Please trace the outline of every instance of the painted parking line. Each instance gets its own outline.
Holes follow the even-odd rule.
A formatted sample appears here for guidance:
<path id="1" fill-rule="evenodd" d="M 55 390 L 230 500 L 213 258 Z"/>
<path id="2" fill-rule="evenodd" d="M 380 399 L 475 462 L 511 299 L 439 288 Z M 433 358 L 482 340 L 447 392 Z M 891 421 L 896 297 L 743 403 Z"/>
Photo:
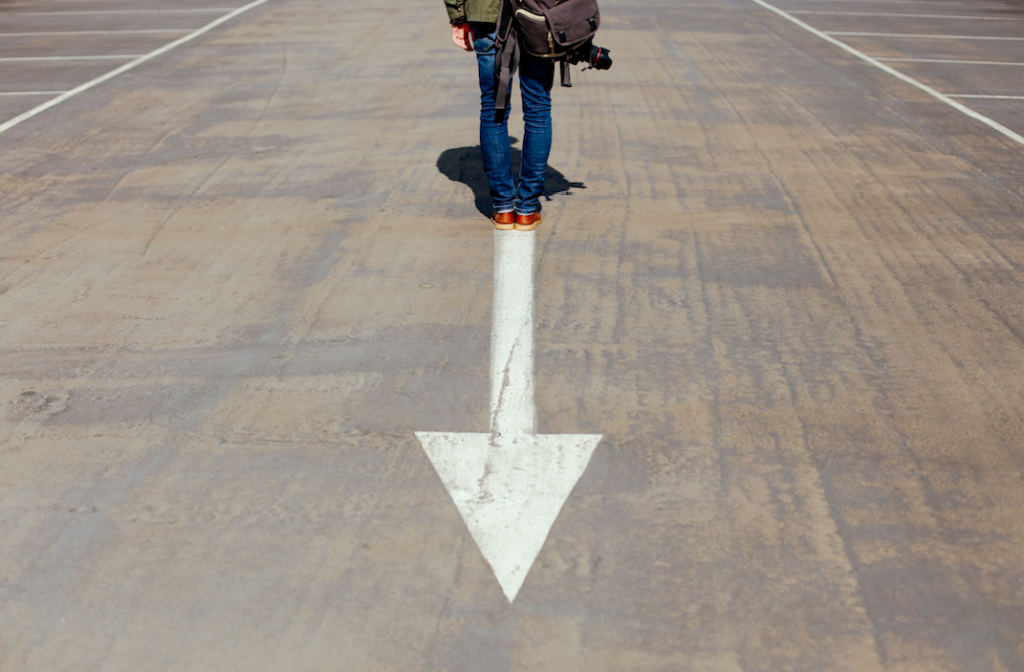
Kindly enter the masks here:
<path id="1" fill-rule="evenodd" d="M 1015 41 L 1024 41 L 1024 37 L 1012 37 L 988 36 L 919 34 L 879 32 L 823 31 L 819 31 L 815 29 L 812 32 L 821 36 L 851 36 L 874 37 L 891 37 L 933 39 L 962 40 L 992 40 Z"/>
<path id="2" fill-rule="evenodd" d="M 899 79 L 915 87 L 973 119 L 986 125 L 1018 143 L 1024 146 L 1024 136 L 958 102 L 952 98 L 925 84 L 858 50 L 828 34 L 817 29 L 789 13 L 774 6 L 763 0 L 750 0 L 753 2 L 818 37 L 838 47 L 852 55 Z"/>
<path id="3" fill-rule="evenodd" d="M 6 3 L 6 7 L 38 7 L 42 4 L 40 0 L 31 0 L 27 1 L 10 2 Z M 120 2 L 121 3 L 141 2 L 146 3 L 154 3 L 162 1 L 160 0 L 105 0 L 106 2 L 115 4 Z M 81 0 L 66 0 L 66 4 L 76 4 L 81 2 Z"/>
<path id="4" fill-rule="evenodd" d="M 1018 17 L 983 17 L 967 15 L 949 15 L 927 14 L 901 13 L 877 12 L 838 11 L 824 10 L 785 10 L 792 14 L 805 14 L 847 16 L 884 17 L 895 17 L 925 19 L 945 19 L 991 21 L 1024 20 L 1024 18 Z"/>
<path id="5" fill-rule="evenodd" d="M 250 3 L 218 18 L 198 29 L 149 53 L 61 94 L 54 98 L 5 122 L 0 125 L 0 134 L 33 117 L 64 102 L 73 97 L 120 75 L 197 38 L 241 14 L 266 3 L 271 0 L 255 0 Z"/>
<path id="6" fill-rule="evenodd" d="M 134 54 L 129 54 L 125 55 L 96 55 L 74 56 L 55 56 L 23 57 L 0 57 L 0 62 L 17 62 L 62 61 L 99 60 L 128 60 L 141 57 L 144 55 Z"/>
<path id="7" fill-rule="evenodd" d="M 65 93 L 65 91 L 24 91 L 20 92 L 0 92 L 0 96 L 34 96 L 55 95 L 59 95 Z"/>
<path id="8" fill-rule="evenodd" d="M 60 11 L 38 12 L 13 12 L 4 14 L 4 16 L 58 16 L 81 15 L 108 14 L 137 14 L 160 13 L 218 13 L 231 11 L 235 8 L 184 8 L 178 9 L 168 8 L 166 9 L 136 9 L 114 10 L 82 10 Z"/>
<path id="9" fill-rule="evenodd" d="M 1024 100 L 1024 96 L 1006 95 L 971 94 L 945 94 L 952 98 L 978 99 L 1001 100 Z"/>
<path id="10" fill-rule="evenodd" d="M 942 59 L 914 58 L 874 57 L 879 61 L 892 62 L 936 63 L 949 64 L 982 65 L 1024 66 L 1024 62 L 994 61 L 968 60 Z"/>
<path id="11" fill-rule="evenodd" d="M 962 0 L 800 0 L 803 2 L 834 2 L 864 4 L 869 5 L 874 4 L 886 6 L 897 4 L 925 4 L 930 6 L 946 4 L 953 5 L 959 7 L 963 6 Z M 994 1 L 990 6 L 1003 7 L 1004 5 Z"/>
<path id="12" fill-rule="evenodd" d="M 69 35 L 130 35 L 139 34 L 143 35 L 147 34 L 170 33 L 186 33 L 192 29 L 187 28 L 146 28 L 142 29 L 114 31 L 34 31 L 27 33 L 0 33 L 0 37 L 36 37 L 42 35 L 48 36 Z"/>
<path id="13" fill-rule="evenodd" d="M 48 31 L 16 32 L 0 33 L 0 37 L 23 37 L 46 36 L 71 36 L 94 35 L 129 34 L 160 34 L 183 33 L 190 32 L 191 29 L 184 29 L 177 28 L 173 29 L 138 29 L 104 30 L 64 31 Z"/>

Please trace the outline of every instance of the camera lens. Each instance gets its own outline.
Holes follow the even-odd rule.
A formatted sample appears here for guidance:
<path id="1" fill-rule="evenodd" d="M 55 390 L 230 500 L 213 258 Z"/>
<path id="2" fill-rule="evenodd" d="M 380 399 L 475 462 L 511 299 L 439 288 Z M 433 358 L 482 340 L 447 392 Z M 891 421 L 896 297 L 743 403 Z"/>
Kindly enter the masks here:
<path id="1" fill-rule="evenodd" d="M 609 69 L 612 65 L 612 60 L 609 55 L 609 50 L 595 45 L 591 45 L 590 56 L 588 60 L 591 66 L 596 69 L 603 70 Z"/>

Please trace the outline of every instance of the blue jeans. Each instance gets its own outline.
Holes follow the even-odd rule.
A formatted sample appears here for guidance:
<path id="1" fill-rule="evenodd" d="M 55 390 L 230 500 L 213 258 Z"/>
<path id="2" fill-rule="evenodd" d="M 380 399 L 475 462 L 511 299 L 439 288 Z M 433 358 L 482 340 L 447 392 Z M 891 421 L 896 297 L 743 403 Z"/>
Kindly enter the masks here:
<path id="1" fill-rule="evenodd" d="M 478 60 L 481 95 L 480 140 L 484 166 L 490 185 L 494 208 L 499 212 L 514 211 L 519 214 L 531 214 L 540 210 L 539 199 L 544 189 L 547 163 L 552 141 L 551 102 L 551 89 L 554 77 L 554 63 L 548 60 L 536 58 L 522 50 L 519 70 L 525 128 L 518 190 L 513 180 L 510 143 L 507 122 L 508 114 L 503 115 L 502 122 L 496 122 L 495 95 L 497 84 L 495 78 L 496 24 L 472 23 L 474 47 Z"/>

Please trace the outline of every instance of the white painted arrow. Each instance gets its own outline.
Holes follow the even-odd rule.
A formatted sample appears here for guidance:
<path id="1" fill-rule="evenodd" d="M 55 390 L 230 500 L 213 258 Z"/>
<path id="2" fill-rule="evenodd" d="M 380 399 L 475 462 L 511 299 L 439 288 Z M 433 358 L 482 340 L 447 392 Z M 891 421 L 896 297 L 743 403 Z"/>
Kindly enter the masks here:
<path id="1" fill-rule="evenodd" d="M 536 232 L 495 231 L 494 278 L 490 376 L 491 380 L 490 433 L 415 432 L 479 548 L 490 565 L 509 602 L 514 601 L 566 499 L 587 466 L 602 435 L 537 435 L 534 392 L 533 289 L 533 266 Z"/>

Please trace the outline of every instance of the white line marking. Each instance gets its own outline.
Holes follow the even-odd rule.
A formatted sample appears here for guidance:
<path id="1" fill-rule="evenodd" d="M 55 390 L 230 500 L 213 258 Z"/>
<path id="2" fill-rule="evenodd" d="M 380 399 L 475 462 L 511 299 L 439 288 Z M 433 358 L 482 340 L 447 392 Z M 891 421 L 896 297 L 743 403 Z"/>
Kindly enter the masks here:
<path id="1" fill-rule="evenodd" d="M 492 314 L 491 359 L 490 375 L 491 383 L 490 429 L 495 433 L 525 433 L 532 434 L 536 432 L 536 413 L 534 397 L 534 356 L 533 315 L 534 311 L 533 268 L 536 235 L 502 235 L 496 231 L 494 261 L 494 290 Z"/>
<path id="2" fill-rule="evenodd" d="M 851 16 L 927 18 L 930 19 L 958 19 L 991 21 L 1024 20 L 1024 18 L 1018 17 L 984 17 L 964 15 L 944 15 L 901 13 L 871 12 L 835 11 L 827 10 L 787 10 L 791 14 L 805 14 Z"/>
<path id="3" fill-rule="evenodd" d="M 11 7 L 37 7 L 41 4 L 39 0 L 34 0 L 32 1 L 26 1 L 10 2 L 6 3 L 6 6 Z M 116 3 L 124 3 L 135 2 L 150 3 L 154 4 L 163 0 L 107 0 L 107 2 Z M 68 0 L 67 4 L 84 4 L 89 0 Z"/>
<path id="4" fill-rule="evenodd" d="M 190 32 L 191 29 L 137 29 L 115 30 L 96 30 L 74 31 L 50 31 L 22 32 L 0 33 L 0 37 L 23 37 L 46 36 L 70 36 L 93 35 L 124 34 L 152 34 L 185 33 Z"/>
<path id="5" fill-rule="evenodd" d="M 64 93 L 63 91 L 23 91 L 19 92 L 0 92 L 0 96 L 33 96 L 54 95 L 58 95 Z"/>
<path id="6" fill-rule="evenodd" d="M 802 0 L 805 2 L 837 2 L 859 4 L 877 4 L 881 5 L 902 4 L 919 4 L 936 5 L 947 4 L 963 6 L 963 0 L 950 0 L 946 1 L 942 0 Z M 993 2 L 989 6 L 997 7 L 1001 8 L 1005 6 L 1001 3 Z"/>
<path id="7" fill-rule="evenodd" d="M 972 94 L 946 94 L 953 98 L 983 99 L 1000 100 L 1024 100 L 1024 96 L 1006 95 L 994 95 Z"/>
<path id="8" fill-rule="evenodd" d="M 149 53 L 68 91 L 0 125 L 0 134 L 25 121 L 81 93 L 90 89 L 172 50 L 204 34 L 243 13 L 270 1 L 271 0 L 255 0 L 250 3 L 214 20 L 202 27 L 188 34 Z"/>
<path id="9" fill-rule="evenodd" d="M 1024 146 L 1024 137 L 1008 128 L 941 93 L 933 88 L 869 56 L 858 50 L 762 0 L 750 0 L 809 32 L 899 79 L 919 89 L 968 116 L 986 125 L 1018 143 Z"/>
<path id="10" fill-rule="evenodd" d="M 107 14 L 139 14 L 162 13 L 216 13 L 233 11 L 232 8 L 182 8 L 180 9 L 134 9 L 112 10 L 84 10 L 62 11 L 40 12 L 13 12 L 5 14 L 4 16 L 57 16 L 80 15 Z"/>
<path id="11" fill-rule="evenodd" d="M 143 55 L 133 54 L 127 55 L 110 55 L 78 56 L 59 56 L 37 57 L 0 57 L 0 62 L 50 61 L 65 61 L 88 60 L 130 60 L 135 58 L 139 58 Z"/>
<path id="12" fill-rule="evenodd" d="M 585 469 L 602 435 L 537 435 L 534 390 L 533 315 L 534 311 L 533 266 L 536 242 L 535 232 L 495 231 L 494 302 L 492 315 L 490 433 L 415 432 L 509 602 L 514 601 L 564 504 Z"/>
<path id="13" fill-rule="evenodd" d="M 932 39 L 967 40 L 992 40 L 1015 41 L 1024 41 L 1024 37 L 973 36 L 959 35 L 912 34 L 902 33 L 872 32 L 825 31 L 812 30 L 817 34 L 828 36 L 852 36 L 875 37 L 894 37 L 909 38 Z"/>
<path id="14" fill-rule="evenodd" d="M 934 59 L 922 58 L 903 58 L 875 57 L 877 61 L 892 62 L 908 62 L 931 63 L 956 64 L 979 65 L 997 65 L 1024 66 L 1024 62 L 985 61 L 975 60 Z"/>
<path id="15" fill-rule="evenodd" d="M 7 3 L 7 6 L 13 7 L 20 6 L 32 6 L 39 7 L 40 1 L 38 0 L 31 1 L 20 1 Z M 161 0 L 106 0 L 109 2 L 153 2 L 158 2 Z M 71 4 L 82 3 L 88 0 L 67 0 Z"/>

